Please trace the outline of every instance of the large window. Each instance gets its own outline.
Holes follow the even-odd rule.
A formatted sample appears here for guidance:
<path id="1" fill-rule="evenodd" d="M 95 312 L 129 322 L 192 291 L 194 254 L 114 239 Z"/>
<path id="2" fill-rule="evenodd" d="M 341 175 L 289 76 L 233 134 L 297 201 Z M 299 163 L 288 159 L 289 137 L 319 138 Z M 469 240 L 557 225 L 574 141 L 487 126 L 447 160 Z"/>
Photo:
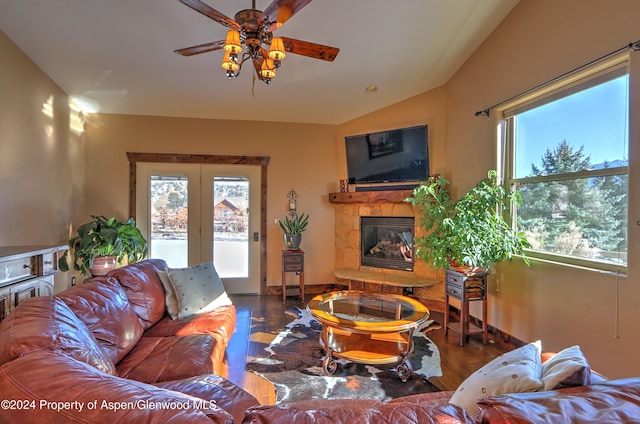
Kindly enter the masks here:
<path id="1" fill-rule="evenodd" d="M 514 210 L 513 220 L 518 229 L 524 231 L 532 245 L 530 256 L 595 268 L 623 272 L 626 268 L 627 258 L 628 138 L 628 74 L 626 61 L 619 61 L 606 68 L 584 73 L 579 77 L 557 85 L 552 89 L 514 105 L 504 111 L 505 120 L 502 124 L 505 158 L 505 175 L 508 183 L 522 195 L 522 205 Z"/>

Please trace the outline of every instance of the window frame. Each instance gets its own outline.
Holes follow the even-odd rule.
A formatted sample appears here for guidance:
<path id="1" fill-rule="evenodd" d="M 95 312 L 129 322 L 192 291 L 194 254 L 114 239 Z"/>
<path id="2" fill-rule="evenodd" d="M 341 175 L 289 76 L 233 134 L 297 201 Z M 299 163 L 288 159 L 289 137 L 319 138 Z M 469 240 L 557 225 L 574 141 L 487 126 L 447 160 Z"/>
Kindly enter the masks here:
<path id="1" fill-rule="evenodd" d="M 631 73 L 629 68 L 630 54 L 626 52 L 600 62 L 547 84 L 536 90 L 530 91 L 497 109 L 499 117 L 497 135 L 499 144 L 498 153 L 501 174 L 506 188 L 515 191 L 520 184 L 579 179 L 621 175 L 629 176 L 629 166 L 616 167 L 531 177 L 515 177 L 516 116 L 529 110 L 585 90 L 623 75 L 630 79 Z M 542 250 L 524 249 L 528 257 L 578 267 L 626 275 L 628 264 L 616 263 L 567 255 Z M 512 209 L 511 221 L 515 230 L 517 220 L 518 208 L 516 204 Z M 627 218 L 626 244 L 628 259 L 629 237 L 629 218 Z M 630 191 L 627 185 L 627 212 L 630 205 L 629 197 Z M 627 113 L 630 108 L 629 98 L 627 98 Z M 626 148 L 630 150 L 630 142 L 628 138 Z"/>

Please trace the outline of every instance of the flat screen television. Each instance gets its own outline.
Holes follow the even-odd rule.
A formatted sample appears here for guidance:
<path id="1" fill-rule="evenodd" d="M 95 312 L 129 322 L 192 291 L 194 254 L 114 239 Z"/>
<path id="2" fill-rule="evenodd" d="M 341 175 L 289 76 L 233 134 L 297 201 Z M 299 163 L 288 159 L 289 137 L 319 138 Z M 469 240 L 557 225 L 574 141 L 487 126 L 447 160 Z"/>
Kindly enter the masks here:
<path id="1" fill-rule="evenodd" d="M 348 180 L 350 184 L 382 183 L 397 182 L 417 182 L 427 180 L 429 175 L 428 138 L 427 125 L 418 126 L 345 137 Z"/>

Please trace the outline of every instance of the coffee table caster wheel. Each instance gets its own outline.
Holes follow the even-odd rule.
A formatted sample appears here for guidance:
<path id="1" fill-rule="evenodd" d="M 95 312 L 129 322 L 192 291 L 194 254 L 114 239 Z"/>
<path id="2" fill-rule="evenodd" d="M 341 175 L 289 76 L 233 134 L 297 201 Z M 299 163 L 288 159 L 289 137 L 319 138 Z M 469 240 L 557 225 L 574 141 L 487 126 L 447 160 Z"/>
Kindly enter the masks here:
<path id="1" fill-rule="evenodd" d="M 404 360 L 396 367 L 396 371 L 398 375 L 402 382 L 406 382 L 408 379 L 411 373 L 412 368 L 410 362 Z"/>
<path id="2" fill-rule="evenodd" d="M 330 356 L 328 355 L 324 358 L 323 363 L 323 369 L 326 373 L 330 375 L 334 374 L 337 369 L 337 365 L 336 361 Z"/>

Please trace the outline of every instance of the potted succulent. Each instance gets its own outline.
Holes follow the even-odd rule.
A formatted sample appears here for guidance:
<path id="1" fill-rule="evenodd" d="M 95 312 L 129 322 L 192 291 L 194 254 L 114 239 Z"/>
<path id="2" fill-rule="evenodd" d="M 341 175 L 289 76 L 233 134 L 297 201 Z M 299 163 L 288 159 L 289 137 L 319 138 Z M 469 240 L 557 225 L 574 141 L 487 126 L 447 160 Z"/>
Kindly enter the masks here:
<path id="1" fill-rule="evenodd" d="M 308 225 L 309 215 L 304 213 L 299 216 L 296 212 L 292 217 L 286 216 L 284 220 L 278 219 L 278 224 L 283 232 L 284 236 L 285 246 L 287 250 L 299 250 L 302 236 L 302 232 L 304 232 Z"/>
<path id="2" fill-rule="evenodd" d="M 515 255 L 520 255 L 528 266 L 530 261 L 524 254 L 523 248 L 531 247 L 523 233 L 515 231 L 503 217 L 510 211 L 511 202 L 520 203 L 519 193 L 506 193 L 505 189 L 498 183 L 496 171 L 489 171 L 488 176 L 457 201 L 452 200 L 446 187 L 449 182 L 441 176 L 432 177 L 426 182 L 415 188 L 411 196 L 406 201 L 419 207 L 422 212 L 422 226 L 426 233 L 426 236 L 416 238 L 416 255 L 437 269 L 454 268 L 467 274 L 488 269 L 491 265 L 511 258 Z"/>
<path id="3" fill-rule="evenodd" d="M 128 262 L 134 262 L 145 258 L 147 253 L 147 242 L 139 231 L 133 218 L 130 218 L 126 221 L 119 221 L 113 216 L 109 218 L 102 216 L 91 215 L 92 220 L 78 227 L 76 236 L 70 239 L 68 244 L 73 253 L 73 268 L 87 276 L 90 272 L 92 276 L 104 275 L 112 269 L 116 267 L 117 263 L 123 263 L 125 256 Z M 59 266 L 60 271 L 69 271 L 66 255 L 60 257 Z"/>

